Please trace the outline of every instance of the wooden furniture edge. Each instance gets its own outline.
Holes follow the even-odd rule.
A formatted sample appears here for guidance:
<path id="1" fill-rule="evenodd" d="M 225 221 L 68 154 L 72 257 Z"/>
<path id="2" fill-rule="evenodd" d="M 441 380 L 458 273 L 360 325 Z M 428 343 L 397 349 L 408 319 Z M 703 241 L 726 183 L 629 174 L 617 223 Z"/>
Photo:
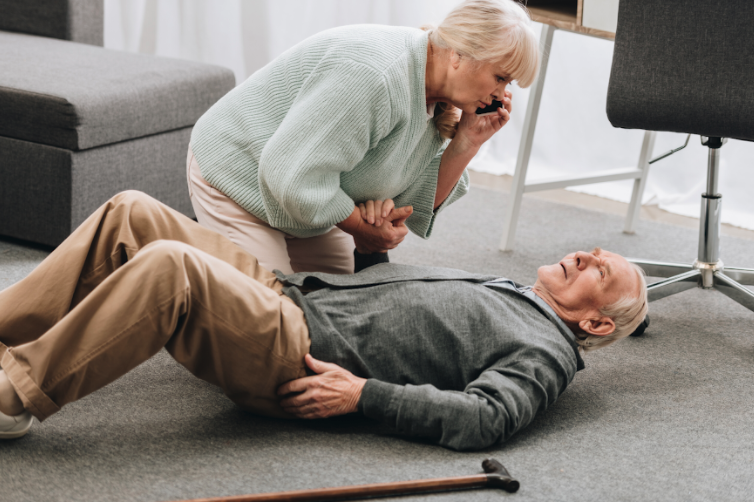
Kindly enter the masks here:
<path id="1" fill-rule="evenodd" d="M 548 17 L 534 12 L 530 11 L 531 19 L 536 22 L 550 25 L 562 30 L 614 41 L 615 37 L 615 33 L 577 25 L 576 23 L 557 20 Z"/>

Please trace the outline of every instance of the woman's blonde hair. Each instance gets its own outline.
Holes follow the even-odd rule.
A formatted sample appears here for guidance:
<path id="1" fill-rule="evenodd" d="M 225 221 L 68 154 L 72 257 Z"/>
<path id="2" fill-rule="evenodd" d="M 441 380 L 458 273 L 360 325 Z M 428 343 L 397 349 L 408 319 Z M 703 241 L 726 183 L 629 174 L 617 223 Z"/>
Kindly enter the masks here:
<path id="1" fill-rule="evenodd" d="M 532 84 L 538 71 L 540 55 L 538 42 L 532 27 L 528 12 L 522 4 L 513 0 L 466 0 L 450 12 L 439 26 L 426 25 L 421 28 L 429 33 L 429 41 L 435 46 L 445 49 L 451 49 L 459 55 L 480 63 L 501 63 L 500 71 L 518 82 L 519 87 L 527 87 Z M 443 103 L 437 103 L 435 111 L 434 122 L 443 139 L 450 139 L 454 137 L 460 115 L 459 111 L 456 107 Z"/>
<path id="2" fill-rule="evenodd" d="M 647 285 L 644 272 L 638 265 L 630 263 L 640 280 L 640 292 L 637 297 L 627 296 L 608 306 L 602 308 L 599 314 L 611 318 L 615 323 L 615 330 L 611 334 L 604 336 L 589 335 L 584 333 L 576 335 L 578 344 L 585 352 L 604 347 L 632 334 L 645 318 L 648 311 L 648 296 Z"/>

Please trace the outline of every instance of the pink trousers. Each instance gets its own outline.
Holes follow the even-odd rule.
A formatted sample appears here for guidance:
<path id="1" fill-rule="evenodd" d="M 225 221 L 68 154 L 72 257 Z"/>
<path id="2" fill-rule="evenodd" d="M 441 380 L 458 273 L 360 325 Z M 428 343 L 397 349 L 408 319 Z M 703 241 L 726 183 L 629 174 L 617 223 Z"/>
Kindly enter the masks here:
<path id="1" fill-rule="evenodd" d="M 272 227 L 266 222 L 249 213 L 224 194 L 213 187 L 202 177 L 198 163 L 189 145 L 187 164 L 187 174 L 190 197 L 198 222 L 203 226 L 221 234 L 249 253 L 256 257 L 261 266 L 269 270 L 279 270 L 285 273 L 316 271 L 343 274 L 354 273 L 354 264 L 353 251 L 355 246 L 352 236 L 336 227 L 324 235 L 307 238 L 297 238 Z"/>

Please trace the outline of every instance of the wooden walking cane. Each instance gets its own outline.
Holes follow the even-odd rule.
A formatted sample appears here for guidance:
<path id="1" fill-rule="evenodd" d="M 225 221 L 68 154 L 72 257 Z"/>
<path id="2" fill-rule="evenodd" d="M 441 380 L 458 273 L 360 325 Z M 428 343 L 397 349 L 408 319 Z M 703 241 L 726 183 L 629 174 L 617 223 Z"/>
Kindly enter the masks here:
<path id="1" fill-rule="evenodd" d="M 486 474 L 408 481 L 370 484 L 341 487 L 246 495 L 186 500 L 182 502 L 270 502 L 331 501 L 404 495 L 416 493 L 442 492 L 457 490 L 464 490 L 489 487 L 501 488 L 506 491 L 512 493 L 517 491 L 519 487 L 519 482 L 512 478 L 504 466 L 498 461 L 494 459 L 487 459 L 481 464 Z"/>

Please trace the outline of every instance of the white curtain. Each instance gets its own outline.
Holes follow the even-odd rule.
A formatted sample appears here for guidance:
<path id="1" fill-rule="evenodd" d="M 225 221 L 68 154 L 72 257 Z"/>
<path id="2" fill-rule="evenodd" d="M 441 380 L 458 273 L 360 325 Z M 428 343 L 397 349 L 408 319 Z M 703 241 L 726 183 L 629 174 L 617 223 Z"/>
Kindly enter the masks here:
<path id="1" fill-rule="evenodd" d="M 347 24 L 371 23 L 412 26 L 439 22 L 459 0 L 105 0 L 105 44 L 107 48 L 201 61 L 225 66 L 233 70 L 239 83 L 292 45 L 324 29 Z M 614 129 L 605 116 L 605 102 L 613 48 L 612 42 L 556 30 L 553 44 L 530 163 L 529 179 L 553 175 L 582 174 L 607 169 L 636 165 L 643 135 L 641 131 Z M 652 166 L 643 201 L 682 215 L 698 217 L 700 196 L 706 181 L 707 150 L 695 135 L 687 148 Z M 754 230 L 754 143 L 731 140 L 722 148 L 719 188 L 724 197 L 722 218 L 724 222 Z M 472 169 L 499 174 L 513 174 L 529 90 L 514 88 L 514 111 L 511 122 L 489 142 L 472 163 Z M 630 198 L 631 180 L 574 187 L 569 189 L 627 202 Z M 686 135 L 660 132 L 655 147 L 655 155 L 682 145 Z"/>

